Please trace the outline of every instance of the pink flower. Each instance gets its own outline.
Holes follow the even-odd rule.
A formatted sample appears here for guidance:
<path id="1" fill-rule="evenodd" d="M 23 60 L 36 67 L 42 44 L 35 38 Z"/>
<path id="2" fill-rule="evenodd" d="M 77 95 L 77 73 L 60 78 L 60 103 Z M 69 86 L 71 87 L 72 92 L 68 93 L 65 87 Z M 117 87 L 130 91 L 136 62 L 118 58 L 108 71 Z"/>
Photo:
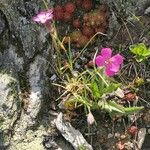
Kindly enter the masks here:
<path id="1" fill-rule="evenodd" d="M 40 13 L 36 15 L 38 16 L 33 17 L 33 21 L 44 24 L 48 22 L 48 21 L 53 19 L 53 14 L 51 13 L 53 13 L 52 9 L 48 9 L 50 10 L 40 12 Z"/>
<path id="2" fill-rule="evenodd" d="M 101 53 L 101 55 L 98 55 L 96 58 L 96 65 L 99 66 L 104 66 L 105 68 L 105 72 L 107 76 L 112 76 L 116 74 L 119 70 L 120 69 L 120 65 L 123 63 L 124 57 L 119 54 L 117 54 L 112 57 L 112 50 L 109 48 L 102 48 Z"/>

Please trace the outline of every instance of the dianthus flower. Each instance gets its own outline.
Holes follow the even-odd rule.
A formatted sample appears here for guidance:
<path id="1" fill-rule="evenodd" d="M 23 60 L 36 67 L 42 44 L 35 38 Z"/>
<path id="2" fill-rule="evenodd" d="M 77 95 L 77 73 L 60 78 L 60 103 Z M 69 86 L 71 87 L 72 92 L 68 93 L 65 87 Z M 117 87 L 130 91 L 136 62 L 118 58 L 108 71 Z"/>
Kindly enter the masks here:
<path id="1" fill-rule="evenodd" d="M 36 15 L 38 16 L 33 17 L 33 21 L 43 24 L 46 24 L 48 21 L 53 19 L 53 10 L 52 9 L 48 9 L 50 10 L 40 12 L 40 13 Z"/>
<path id="2" fill-rule="evenodd" d="M 112 50 L 109 48 L 102 48 L 101 53 L 101 54 L 96 57 L 96 65 L 99 66 L 105 67 L 105 72 L 107 76 L 114 76 L 120 69 L 121 64 L 123 63 L 124 57 L 119 54 L 117 54 L 112 57 Z"/>

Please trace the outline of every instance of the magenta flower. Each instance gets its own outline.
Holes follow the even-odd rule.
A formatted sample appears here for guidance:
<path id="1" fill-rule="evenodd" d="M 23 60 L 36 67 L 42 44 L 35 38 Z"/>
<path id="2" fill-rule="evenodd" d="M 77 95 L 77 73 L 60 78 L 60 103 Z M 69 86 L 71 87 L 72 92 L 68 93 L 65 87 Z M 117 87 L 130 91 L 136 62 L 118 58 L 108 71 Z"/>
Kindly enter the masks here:
<path id="1" fill-rule="evenodd" d="M 46 24 L 48 21 L 53 19 L 53 13 L 52 15 L 53 11 L 52 9 L 48 9 L 50 10 L 40 12 L 40 13 L 36 15 L 38 16 L 33 17 L 33 21 L 43 24 Z"/>
<path id="2" fill-rule="evenodd" d="M 117 54 L 112 57 L 112 50 L 109 48 L 102 48 L 101 53 L 101 55 L 98 55 L 96 58 L 96 65 L 99 66 L 105 67 L 105 72 L 107 76 L 112 76 L 116 74 L 117 74 L 117 73 L 120 69 L 121 64 L 123 63 L 124 57 L 119 54 Z"/>

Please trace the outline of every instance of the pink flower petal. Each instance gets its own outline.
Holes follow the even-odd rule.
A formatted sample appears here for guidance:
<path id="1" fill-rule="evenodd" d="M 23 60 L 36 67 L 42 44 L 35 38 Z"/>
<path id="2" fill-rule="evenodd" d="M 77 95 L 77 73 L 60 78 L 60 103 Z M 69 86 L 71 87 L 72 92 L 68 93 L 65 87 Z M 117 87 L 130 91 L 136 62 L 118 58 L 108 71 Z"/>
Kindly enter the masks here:
<path id="1" fill-rule="evenodd" d="M 43 14 L 38 14 L 37 16 L 33 17 L 33 21 L 37 22 L 41 22 L 41 19 L 43 23 L 43 18 L 44 18 Z"/>
<path id="2" fill-rule="evenodd" d="M 53 12 L 50 8 L 48 11 L 44 11 L 40 12 L 37 16 L 33 17 L 33 21 L 43 23 L 41 24 L 45 24 L 47 21 L 52 19 L 53 17 L 52 11 Z"/>
<path id="3" fill-rule="evenodd" d="M 102 58 L 103 56 L 106 60 L 107 59 L 111 58 L 112 52 L 113 51 L 109 48 L 102 48 L 101 52 Z"/>
<path id="4" fill-rule="evenodd" d="M 118 54 L 114 56 L 110 59 L 112 63 L 119 64 L 119 65 L 123 63 L 124 57 L 119 54 Z"/>
<path id="5" fill-rule="evenodd" d="M 47 13 L 52 14 L 53 12 L 53 10 L 51 9 L 49 9 L 48 8 Z"/>
<path id="6" fill-rule="evenodd" d="M 106 75 L 111 76 L 115 75 L 119 70 L 120 69 L 120 65 L 118 65 L 111 63 L 113 64 L 110 64 L 106 66 L 106 70 L 105 71 Z"/>
<path id="7" fill-rule="evenodd" d="M 38 22 L 40 22 L 40 19 L 36 16 L 37 17 L 33 17 L 33 21 Z"/>
<path id="8" fill-rule="evenodd" d="M 48 20 L 51 19 L 52 19 L 52 15 L 50 14 L 46 14 L 45 16 Z"/>
<path id="9" fill-rule="evenodd" d="M 97 66 L 105 66 L 105 59 L 100 55 L 98 56 L 97 56 L 95 61 Z"/>
<path id="10" fill-rule="evenodd" d="M 103 66 L 105 67 L 105 71 L 106 75 L 111 76 L 115 75 L 119 70 L 120 69 L 120 65 L 123 63 L 124 57 L 119 54 L 114 55 L 116 56 L 111 57 L 112 55 L 112 50 L 109 48 L 103 48 L 101 51 L 101 55 L 99 55 L 96 57 L 96 61 L 95 62 L 97 66 Z"/>
<path id="11" fill-rule="evenodd" d="M 41 23 L 44 24 L 49 20 L 43 18 L 42 20 L 41 18 Z"/>
<path id="12" fill-rule="evenodd" d="M 36 16 L 40 19 L 42 18 L 45 17 L 45 12 L 41 12 Z"/>
<path id="13" fill-rule="evenodd" d="M 45 17 L 46 15 L 47 19 L 52 19 L 53 17 L 53 16 L 52 12 L 46 12 Z"/>
<path id="14" fill-rule="evenodd" d="M 112 63 L 109 64 L 105 67 L 114 72 L 118 72 L 120 68 L 120 65 Z"/>
<path id="15" fill-rule="evenodd" d="M 112 71 L 111 72 L 110 68 L 106 68 L 105 72 L 107 76 L 113 76 L 117 73 Z"/>

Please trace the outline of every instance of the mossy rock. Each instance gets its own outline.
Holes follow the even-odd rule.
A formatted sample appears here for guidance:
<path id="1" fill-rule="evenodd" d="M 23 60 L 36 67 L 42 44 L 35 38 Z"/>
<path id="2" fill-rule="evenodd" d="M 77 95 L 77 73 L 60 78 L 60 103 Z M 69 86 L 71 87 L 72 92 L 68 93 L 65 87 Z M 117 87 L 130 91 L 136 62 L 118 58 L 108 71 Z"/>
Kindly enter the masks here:
<path id="1" fill-rule="evenodd" d="M 0 105 L 0 130 L 9 130 L 16 120 L 20 109 L 19 92 L 19 88 L 17 82 L 17 80 L 10 75 L 5 73 L 0 73 Z"/>

